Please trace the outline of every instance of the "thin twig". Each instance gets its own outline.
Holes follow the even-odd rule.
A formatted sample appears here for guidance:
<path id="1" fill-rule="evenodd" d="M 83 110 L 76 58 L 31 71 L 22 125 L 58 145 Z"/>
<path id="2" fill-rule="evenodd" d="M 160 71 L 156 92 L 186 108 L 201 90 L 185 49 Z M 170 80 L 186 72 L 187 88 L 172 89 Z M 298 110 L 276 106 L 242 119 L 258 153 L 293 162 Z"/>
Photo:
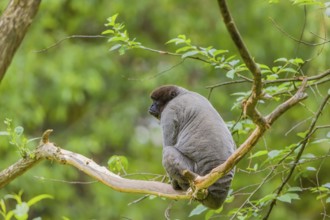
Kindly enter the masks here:
<path id="1" fill-rule="evenodd" d="M 306 5 L 303 6 L 304 10 L 303 24 L 299 38 L 299 42 L 297 46 L 295 54 L 299 54 L 298 53 L 301 43 L 303 36 L 304 35 L 307 22 L 307 9 Z"/>
<path id="2" fill-rule="evenodd" d="M 289 82 L 302 81 L 302 77 L 297 77 L 293 78 L 280 79 L 274 80 L 266 80 L 262 82 L 266 85 L 269 84 L 273 84 Z M 324 72 L 317 75 L 311 76 L 312 77 L 307 77 L 307 81 L 309 81 L 321 79 L 325 77 L 330 75 L 330 69 L 329 69 L 325 71 Z"/>
<path id="3" fill-rule="evenodd" d="M 99 35 L 72 35 L 70 36 L 64 37 L 64 38 L 56 42 L 52 45 L 46 48 L 39 50 L 34 51 L 34 52 L 39 53 L 44 52 L 57 46 L 66 40 L 77 38 L 103 38 L 107 39 L 108 38 L 107 36 Z M 182 57 L 182 54 L 174 53 L 167 51 L 158 50 L 143 46 L 138 46 L 140 47 L 136 47 L 136 49 L 141 49 L 156 53 L 164 55 L 169 55 Z M 189 56 L 185 58 L 187 58 L 196 60 L 201 61 L 206 63 L 210 63 L 210 62 L 206 60 L 196 56 Z"/>
<path id="4" fill-rule="evenodd" d="M 311 123 L 306 136 L 302 142 L 301 141 L 301 146 L 299 151 L 289 172 L 289 173 L 284 180 L 281 185 L 278 189 L 276 193 L 276 198 L 272 200 L 271 204 L 268 211 L 263 219 L 263 220 L 267 220 L 269 217 L 276 203 L 278 197 L 282 191 L 284 187 L 290 179 L 295 169 L 299 163 L 299 161 L 308 143 L 310 138 L 314 131 L 315 127 L 316 124 L 320 116 L 330 97 L 329 93 L 324 99 L 317 112 L 316 115 Z"/>
<path id="5" fill-rule="evenodd" d="M 330 40 L 324 40 L 323 42 L 317 43 L 310 43 L 303 41 L 299 39 L 294 38 L 293 36 L 289 34 L 285 31 L 271 18 L 269 18 L 277 29 L 289 38 L 292 39 L 292 40 L 305 45 L 310 46 L 318 46 L 323 45 L 330 42 Z"/>
<path id="6" fill-rule="evenodd" d="M 205 87 L 208 89 L 212 89 L 216 87 L 227 86 L 225 85 L 239 84 L 249 82 L 251 81 L 243 80 L 235 80 L 233 81 L 229 81 L 225 82 L 212 85 L 208 86 Z"/>
<path id="7" fill-rule="evenodd" d="M 66 40 L 77 38 L 107 38 L 106 36 L 100 35 L 70 35 L 72 36 L 68 36 L 56 42 L 52 45 L 46 48 L 39 50 L 34 51 L 35 53 L 39 53 L 46 52 L 48 50 L 53 48 L 57 46 Z"/>

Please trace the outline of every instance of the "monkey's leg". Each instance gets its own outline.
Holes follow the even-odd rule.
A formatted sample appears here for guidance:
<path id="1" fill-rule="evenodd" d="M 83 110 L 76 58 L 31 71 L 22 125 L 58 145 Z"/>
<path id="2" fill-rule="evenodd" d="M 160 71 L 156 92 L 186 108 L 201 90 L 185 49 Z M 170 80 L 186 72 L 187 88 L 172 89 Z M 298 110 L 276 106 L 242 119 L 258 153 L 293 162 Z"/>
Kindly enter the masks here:
<path id="1" fill-rule="evenodd" d="M 186 190 L 190 187 L 189 180 L 188 178 L 183 175 L 183 171 L 188 170 L 192 172 L 194 171 L 195 162 L 190 159 L 183 154 L 176 148 L 172 146 L 166 146 L 164 147 L 163 148 L 163 160 L 162 162 L 165 169 L 168 174 L 172 180 L 172 185 L 174 189 L 181 189 Z"/>
<path id="2" fill-rule="evenodd" d="M 225 176 L 219 179 L 218 181 L 208 188 L 208 195 L 205 199 L 201 200 L 202 204 L 212 209 L 219 209 L 225 200 L 228 194 L 233 176 L 233 171 L 232 171 Z"/>

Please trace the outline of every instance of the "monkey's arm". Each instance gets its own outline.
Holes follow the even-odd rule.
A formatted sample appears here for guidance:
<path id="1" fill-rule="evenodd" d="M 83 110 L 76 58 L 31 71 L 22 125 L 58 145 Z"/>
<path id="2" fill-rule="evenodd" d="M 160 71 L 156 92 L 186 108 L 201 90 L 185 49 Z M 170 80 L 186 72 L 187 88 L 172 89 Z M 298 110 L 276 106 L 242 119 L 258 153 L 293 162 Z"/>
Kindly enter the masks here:
<path id="1" fill-rule="evenodd" d="M 187 190 L 190 186 L 190 180 L 186 178 L 183 172 L 186 170 L 192 171 L 194 168 L 195 162 L 190 159 L 181 153 L 176 147 L 170 146 L 164 146 L 163 149 L 163 165 L 166 171 L 171 178 L 172 182 L 172 185 L 174 189 L 178 189 Z"/>
<path id="2" fill-rule="evenodd" d="M 166 108 L 163 112 L 161 116 L 161 123 L 163 134 L 163 146 L 175 146 L 177 142 L 179 129 L 179 124 L 178 120 L 177 115 L 174 109 L 170 109 Z"/>

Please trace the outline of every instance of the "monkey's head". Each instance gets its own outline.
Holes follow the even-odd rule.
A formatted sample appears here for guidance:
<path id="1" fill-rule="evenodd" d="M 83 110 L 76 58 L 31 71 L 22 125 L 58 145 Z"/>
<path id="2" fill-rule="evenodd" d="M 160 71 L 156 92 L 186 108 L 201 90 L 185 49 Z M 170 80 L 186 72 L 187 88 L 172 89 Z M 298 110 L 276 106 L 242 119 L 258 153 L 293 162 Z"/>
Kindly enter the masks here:
<path id="1" fill-rule="evenodd" d="M 180 93 L 180 89 L 178 86 L 170 85 L 165 85 L 167 86 L 162 86 L 156 89 L 152 92 L 150 96 L 153 101 L 153 102 L 149 109 L 149 113 L 158 119 L 160 119 L 162 111 L 163 111 L 168 102 L 174 98 Z"/>

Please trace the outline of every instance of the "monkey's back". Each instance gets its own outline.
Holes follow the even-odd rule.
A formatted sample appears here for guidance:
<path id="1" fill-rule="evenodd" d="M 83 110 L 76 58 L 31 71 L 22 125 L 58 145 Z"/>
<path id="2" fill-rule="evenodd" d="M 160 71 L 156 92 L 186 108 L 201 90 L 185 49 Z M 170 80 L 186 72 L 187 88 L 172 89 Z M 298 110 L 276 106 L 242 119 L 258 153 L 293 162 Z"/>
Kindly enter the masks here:
<path id="1" fill-rule="evenodd" d="M 209 172 L 210 170 L 224 162 L 234 151 L 235 145 L 231 135 L 225 123 L 219 114 L 205 97 L 193 92 L 187 91 L 170 101 L 164 110 L 171 109 L 176 114 L 177 124 L 178 126 L 177 141 L 175 145 L 182 153 L 191 159 L 196 162 L 197 168 L 194 172 L 203 175 Z"/>
<path id="2" fill-rule="evenodd" d="M 178 87 L 178 95 L 169 101 L 165 107 L 161 115 L 161 123 L 163 131 L 163 141 L 164 149 L 171 149 L 167 147 L 173 147 L 180 151 L 179 157 L 180 161 L 176 160 L 179 158 L 163 157 L 163 164 L 166 164 L 166 169 L 173 181 L 177 181 L 184 190 L 189 186 L 189 182 L 180 176 L 180 168 L 188 169 L 200 175 L 204 175 L 210 172 L 212 169 L 221 164 L 234 152 L 235 145 L 230 132 L 222 118 L 209 102 L 206 98 L 196 93 Z M 227 196 L 233 176 L 234 172 L 233 170 L 219 179 L 212 185 L 208 189 L 208 194 L 206 198 L 200 201 L 206 206 L 213 209 L 218 209 L 223 203 Z"/>

